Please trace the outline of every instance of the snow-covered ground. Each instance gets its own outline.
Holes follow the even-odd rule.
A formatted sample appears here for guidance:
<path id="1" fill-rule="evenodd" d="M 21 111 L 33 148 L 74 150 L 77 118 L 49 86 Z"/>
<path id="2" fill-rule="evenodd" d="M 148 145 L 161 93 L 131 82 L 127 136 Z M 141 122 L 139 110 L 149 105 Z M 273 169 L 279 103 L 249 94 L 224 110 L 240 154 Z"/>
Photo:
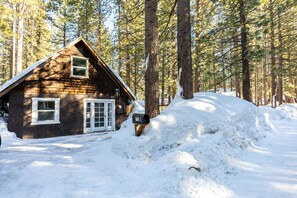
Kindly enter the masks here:
<path id="1" fill-rule="evenodd" d="M 139 137 L 134 137 L 134 127 L 130 118 L 125 122 L 120 130 L 114 133 L 102 133 L 32 140 L 20 140 L 7 130 L 4 123 L 0 123 L 0 132 L 3 142 L 0 152 L 0 197 L 7 198 L 23 198 L 106 197 L 194 197 L 297 197 L 297 105 L 284 105 L 276 109 L 265 107 L 258 108 L 252 104 L 237 98 L 220 94 L 206 93 L 197 93 L 195 98 L 187 101 L 177 98 L 157 117 L 151 120 L 150 125 L 146 127 L 143 135 Z M 141 111 L 141 107 L 137 106 L 137 112 Z"/>

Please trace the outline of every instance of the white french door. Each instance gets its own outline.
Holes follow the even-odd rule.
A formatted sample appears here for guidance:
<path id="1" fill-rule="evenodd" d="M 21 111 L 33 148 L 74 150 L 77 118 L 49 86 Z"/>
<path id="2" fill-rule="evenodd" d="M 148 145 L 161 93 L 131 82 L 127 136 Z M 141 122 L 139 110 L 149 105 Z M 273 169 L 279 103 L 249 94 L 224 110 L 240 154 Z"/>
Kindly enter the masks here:
<path id="1" fill-rule="evenodd" d="M 84 133 L 89 133 L 99 131 L 115 130 L 115 101 L 113 100 L 97 99 L 85 99 L 84 104 Z"/>

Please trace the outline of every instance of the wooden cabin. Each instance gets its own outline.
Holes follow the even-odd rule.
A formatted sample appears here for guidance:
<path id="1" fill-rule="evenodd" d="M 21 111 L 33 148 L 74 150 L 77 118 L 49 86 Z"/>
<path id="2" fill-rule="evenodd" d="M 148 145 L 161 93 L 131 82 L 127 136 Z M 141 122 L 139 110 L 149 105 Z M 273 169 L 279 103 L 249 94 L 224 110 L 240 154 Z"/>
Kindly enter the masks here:
<path id="1" fill-rule="evenodd" d="M 84 39 L 80 37 L 56 53 L 51 56 L 36 62 L 0 87 L 0 99 L 8 104 L 8 130 L 16 133 L 19 138 L 39 138 L 59 136 L 89 133 L 101 131 L 112 131 L 118 129 L 129 113 L 135 97 L 129 88 L 123 81 L 102 59 L 90 46 Z"/>

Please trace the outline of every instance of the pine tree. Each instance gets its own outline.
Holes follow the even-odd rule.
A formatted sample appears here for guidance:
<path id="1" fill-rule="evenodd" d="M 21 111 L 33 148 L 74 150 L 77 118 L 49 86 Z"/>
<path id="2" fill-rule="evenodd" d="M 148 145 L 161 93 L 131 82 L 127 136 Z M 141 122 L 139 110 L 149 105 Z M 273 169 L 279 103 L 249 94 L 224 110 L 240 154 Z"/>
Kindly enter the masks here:
<path id="1" fill-rule="evenodd" d="M 177 27 L 178 41 L 178 68 L 181 68 L 181 75 L 180 84 L 183 90 L 182 91 L 182 97 L 185 99 L 189 99 L 193 98 L 193 88 L 192 69 L 192 65 L 191 42 L 191 36 L 190 13 L 190 1 L 188 0 L 177 0 L 177 17 L 178 23 Z"/>
<path id="2" fill-rule="evenodd" d="M 157 60 L 158 48 L 158 22 L 157 13 L 158 5 L 157 0 L 145 0 L 145 54 L 147 61 L 147 66 L 145 76 L 145 112 L 151 117 L 156 117 L 159 113 L 159 91 L 158 70 L 158 64 Z"/>
<path id="3" fill-rule="evenodd" d="M 243 99 L 252 102 L 251 90 L 250 85 L 250 73 L 249 56 L 247 35 L 246 20 L 245 7 L 244 0 L 239 0 L 239 10 L 240 20 L 241 30 L 240 28 L 241 34 L 241 48 L 242 54 L 241 52 L 242 65 L 242 69 L 243 77 L 242 75 L 243 83 L 243 87 L 242 91 L 243 95 Z"/>

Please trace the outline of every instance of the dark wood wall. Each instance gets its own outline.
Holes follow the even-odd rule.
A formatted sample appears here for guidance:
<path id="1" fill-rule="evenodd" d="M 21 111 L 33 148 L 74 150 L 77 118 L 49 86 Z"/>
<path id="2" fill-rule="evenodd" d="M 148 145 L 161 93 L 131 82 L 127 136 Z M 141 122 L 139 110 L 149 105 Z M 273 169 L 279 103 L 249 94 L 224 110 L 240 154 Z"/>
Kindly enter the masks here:
<path id="1" fill-rule="evenodd" d="M 24 91 L 23 87 L 21 87 L 17 89 L 13 89 L 9 94 L 9 116 L 10 114 L 8 121 L 8 127 L 9 131 L 14 132 L 18 135 L 17 136 L 21 138 L 23 135 L 23 131 L 24 111 Z"/>
<path id="2" fill-rule="evenodd" d="M 118 106 L 128 104 L 129 95 L 124 90 L 98 62 L 98 60 L 92 54 L 88 48 L 86 48 L 82 41 L 68 49 L 61 51 L 58 57 L 46 63 L 40 69 L 36 68 L 33 73 L 19 85 L 10 91 L 9 96 L 9 115 L 8 126 L 9 130 L 17 133 L 18 137 L 27 138 L 37 138 L 58 136 L 65 135 L 79 134 L 83 133 L 83 124 L 84 98 L 109 99 L 115 99 L 116 111 L 116 128 L 119 128 L 121 123 L 125 118 L 123 111 L 119 111 Z M 60 98 L 60 124 L 40 125 L 31 125 L 32 113 L 32 97 L 53 98 Z M 78 78 L 70 77 L 71 69 L 71 56 L 80 56 L 89 58 L 89 78 Z M 116 96 L 116 89 L 120 89 L 120 95 Z"/>

